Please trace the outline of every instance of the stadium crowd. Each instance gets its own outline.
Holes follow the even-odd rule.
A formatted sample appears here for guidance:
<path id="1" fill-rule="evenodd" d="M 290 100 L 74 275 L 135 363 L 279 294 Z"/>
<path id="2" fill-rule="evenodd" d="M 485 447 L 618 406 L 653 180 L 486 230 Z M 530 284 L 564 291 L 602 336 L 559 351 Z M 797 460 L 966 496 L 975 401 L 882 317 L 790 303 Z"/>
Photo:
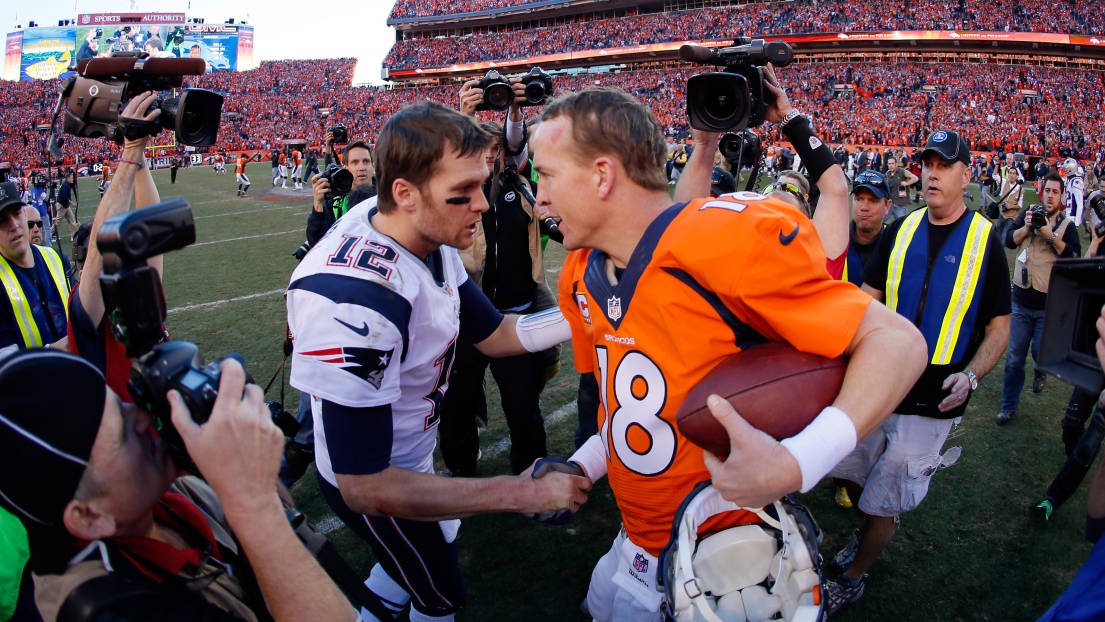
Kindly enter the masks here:
<path id="1" fill-rule="evenodd" d="M 831 142 L 864 145 L 918 146 L 931 127 L 959 126 L 976 150 L 1026 153 L 1056 157 L 1064 146 L 1083 159 L 1092 159 L 1105 148 L 1105 136 L 1091 121 L 1101 116 L 1105 92 L 1105 75 L 1069 69 L 984 65 L 966 67 L 947 65 L 934 72 L 932 65 L 919 63 L 869 64 L 814 63 L 793 65 L 781 71 Z M 354 136 L 375 137 L 386 120 L 407 102 L 428 99 L 449 104 L 455 102 L 455 85 L 401 88 L 350 87 L 355 64 L 351 58 L 330 60 L 265 62 L 251 72 L 210 74 L 187 80 L 189 86 L 213 89 L 225 95 L 223 127 L 215 151 L 268 151 L 284 138 L 301 138 L 320 148 L 327 128 L 343 122 Z M 556 77 L 557 92 L 580 90 L 591 85 L 619 86 L 645 103 L 669 136 L 684 136 L 688 131 L 685 114 L 685 83 L 698 69 L 692 67 Z M 43 135 L 34 132 L 34 125 L 47 121 L 57 93 L 53 83 L 3 83 L 0 87 L 0 160 L 31 168 L 45 167 L 42 154 Z M 64 140 L 65 166 L 113 158 L 119 148 L 107 141 Z M 1037 97 L 1026 97 L 1021 90 L 1036 90 Z M 836 84 L 850 85 L 844 92 L 833 89 Z M 481 113 L 485 120 L 495 120 L 495 113 Z"/>
<path id="2" fill-rule="evenodd" d="M 394 67 L 418 65 L 418 57 L 441 61 L 433 66 L 478 60 L 480 54 L 496 58 L 509 58 L 535 53 L 546 54 L 574 50 L 689 39 L 714 38 L 722 34 L 791 34 L 825 32 L 858 32 L 888 30 L 954 30 L 1076 33 L 1098 35 L 1105 33 L 1105 17 L 1102 12 L 1070 2 L 1050 3 L 1039 0 L 1000 0 L 985 3 L 977 2 L 948 3 L 929 0 L 901 5 L 893 3 L 865 5 L 863 11 L 854 11 L 854 4 L 841 0 L 800 0 L 796 2 L 773 2 L 655 14 L 614 20 L 602 19 L 582 24 L 458 38 L 404 41 L 396 45 L 385 64 Z M 438 0 L 410 0 L 396 3 L 392 18 L 411 16 L 396 14 L 412 4 L 420 5 L 415 15 L 426 16 L 459 13 L 457 3 Z M 510 0 L 467 0 L 459 3 L 464 8 L 476 9 L 468 6 L 501 4 Z"/>

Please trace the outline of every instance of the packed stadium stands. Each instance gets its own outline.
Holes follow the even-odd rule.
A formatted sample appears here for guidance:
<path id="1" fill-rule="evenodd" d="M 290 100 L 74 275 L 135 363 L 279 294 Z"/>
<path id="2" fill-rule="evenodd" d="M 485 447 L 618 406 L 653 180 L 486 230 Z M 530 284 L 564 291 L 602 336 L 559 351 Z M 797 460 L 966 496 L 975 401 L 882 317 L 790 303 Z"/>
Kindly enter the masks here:
<path id="1" fill-rule="evenodd" d="M 779 70 L 796 105 L 812 115 L 827 140 L 836 143 L 914 146 L 934 127 L 957 127 L 967 135 L 976 150 L 1014 151 L 1055 156 L 1063 146 L 1090 160 L 1105 148 L 1105 134 L 1097 122 L 1105 112 L 1105 73 L 1050 67 L 900 63 L 801 63 Z M 327 127 L 339 122 L 346 124 L 354 136 L 374 137 L 388 117 L 406 103 L 428 98 L 456 106 L 458 85 L 400 88 L 355 88 L 350 85 L 356 61 L 350 59 L 266 62 L 250 72 L 210 74 L 188 80 L 192 86 L 214 89 L 226 95 L 219 150 L 265 150 L 287 137 L 305 138 L 313 145 L 320 145 Z M 685 83 L 699 68 L 690 67 L 556 77 L 558 92 L 577 90 L 596 84 L 624 88 L 646 104 L 670 136 L 686 134 Z M 56 99 L 56 83 L 0 82 L 0 160 L 42 167 L 41 135 L 33 131 L 34 125 L 46 121 Z M 65 137 L 66 164 L 94 161 L 118 152 L 109 141 Z M 1040 96 L 1028 99 L 1021 90 L 1036 90 Z M 840 83 L 852 87 L 840 92 L 833 88 Z M 321 108 L 329 108 L 329 117 L 319 116 Z"/>
<path id="2" fill-rule="evenodd" d="M 439 38 L 421 38 L 434 31 L 406 33 L 406 40 L 396 43 L 384 61 L 385 66 L 391 68 L 435 67 L 489 60 L 504 60 L 573 51 L 685 40 L 696 40 L 758 34 L 778 35 L 829 32 L 858 32 L 892 30 L 949 30 L 1000 31 L 1099 34 L 1105 33 L 1105 11 L 1085 9 L 1079 12 L 1075 3 L 1059 2 L 998 0 L 984 5 L 963 2 L 964 10 L 958 10 L 958 4 L 928 0 L 907 4 L 871 4 L 856 12 L 854 3 L 844 0 L 819 0 L 814 6 L 809 2 L 764 3 L 732 7 L 700 9 L 588 21 L 535 29 Z M 453 3 L 439 2 L 442 7 Z"/>

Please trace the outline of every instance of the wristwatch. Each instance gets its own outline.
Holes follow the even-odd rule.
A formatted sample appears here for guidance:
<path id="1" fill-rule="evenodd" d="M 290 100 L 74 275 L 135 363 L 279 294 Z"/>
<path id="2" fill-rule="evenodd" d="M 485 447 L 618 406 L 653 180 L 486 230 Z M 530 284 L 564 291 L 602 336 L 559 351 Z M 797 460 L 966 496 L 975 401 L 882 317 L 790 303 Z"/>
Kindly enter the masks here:
<path id="1" fill-rule="evenodd" d="M 969 387 L 971 392 L 975 392 L 978 388 L 979 380 L 976 374 L 970 369 L 965 369 L 962 373 L 968 377 L 969 383 Z"/>

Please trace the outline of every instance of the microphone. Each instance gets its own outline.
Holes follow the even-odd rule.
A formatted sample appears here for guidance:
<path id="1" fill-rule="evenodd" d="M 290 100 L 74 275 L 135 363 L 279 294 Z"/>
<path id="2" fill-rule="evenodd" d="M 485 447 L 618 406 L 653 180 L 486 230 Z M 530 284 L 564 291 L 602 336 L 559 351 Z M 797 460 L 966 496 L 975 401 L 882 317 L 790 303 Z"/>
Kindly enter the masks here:
<path id="1" fill-rule="evenodd" d="M 206 70 L 206 63 L 203 59 L 189 58 L 147 58 L 138 73 L 151 76 L 166 76 L 203 75 Z M 107 78 L 121 76 L 135 71 L 136 61 L 142 60 L 134 57 L 109 57 L 103 58 L 82 59 L 78 64 L 78 72 L 81 76 L 91 78 Z"/>
<path id="2" fill-rule="evenodd" d="M 702 46 L 694 45 L 682 45 L 679 50 L 679 55 L 681 60 L 703 64 L 724 64 L 719 55 L 711 49 Z"/>

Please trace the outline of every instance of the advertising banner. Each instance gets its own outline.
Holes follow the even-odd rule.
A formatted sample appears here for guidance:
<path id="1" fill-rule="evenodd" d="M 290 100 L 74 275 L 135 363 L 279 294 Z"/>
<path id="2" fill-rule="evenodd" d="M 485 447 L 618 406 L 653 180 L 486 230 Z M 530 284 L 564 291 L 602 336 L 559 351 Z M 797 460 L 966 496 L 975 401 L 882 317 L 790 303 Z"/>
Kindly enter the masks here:
<path id="1" fill-rule="evenodd" d="M 116 13 L 112 14 L 102 13 L 100 14 L 79 14 L 77 22 L 78 27 L 95 26 L 142 25 L 166 25 L 185 24 L 185 13 Z"/>
<path id="2" fill-rule="evenodd" d="M 207 71 L 237 71 L 239 40 L 239 25 L 216 25 L 194 24 L 186 26 L 184 30 L 183 57 L 202 58 L 207 64 Z M 252 57 L 252 42 L 250 52 Z"/>
<path id="3" fill-rule="evenodd" d="M 23 31 L 20 79 L 25 81 L 58 79 L 73 74 L 69 71 L 75 52 L 75 27 L 30 28 Z"/>
<path id="4" fill-rule="evenodd" d="M 252 26 L 240 26 L 238 33 L 237 66 L 237 71 L 248 71 L 255 68 L 253 53 L 254 30 Z"/>
<path id="5" fill-rule="evenodd" d="M 2 79 L 14 81 L 19 80 L 20 74 L 23 32 L 7 33 Z"/>

